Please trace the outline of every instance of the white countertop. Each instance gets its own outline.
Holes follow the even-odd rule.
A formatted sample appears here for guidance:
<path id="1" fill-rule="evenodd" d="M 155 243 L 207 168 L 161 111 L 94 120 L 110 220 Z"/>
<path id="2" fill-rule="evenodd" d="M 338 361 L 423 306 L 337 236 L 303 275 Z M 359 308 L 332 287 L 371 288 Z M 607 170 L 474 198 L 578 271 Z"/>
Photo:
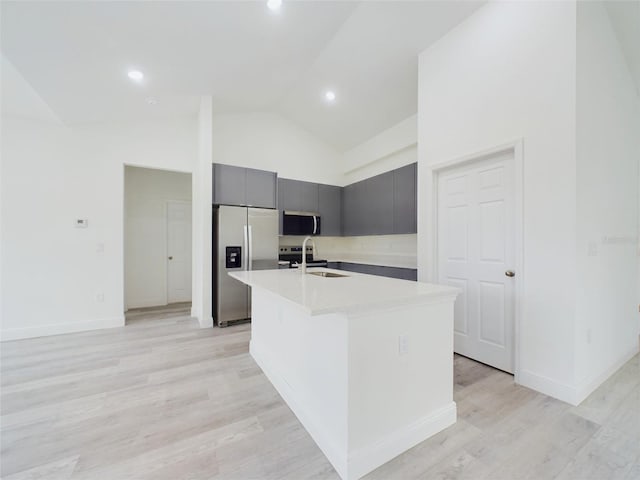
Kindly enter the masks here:
<path id="1" fill-rule="evenodd" d="M 306 276 L 296 269 L 290 269 L 229 272 L 230 276 L 250 286 L 267 290 L 301 307 L 312 315 L 340 312 L 354 312 L 365 311 L 372 308 L 382 308 L 440 299 L 444 297 L 454 297 L 459 293 L 459 289 L 449 286 L 424 283 L 322 268 L 308 268 Z M 309 275 L 313 271 L 327 271 L 347 276 L 339 278 L 332 278 Z"/>

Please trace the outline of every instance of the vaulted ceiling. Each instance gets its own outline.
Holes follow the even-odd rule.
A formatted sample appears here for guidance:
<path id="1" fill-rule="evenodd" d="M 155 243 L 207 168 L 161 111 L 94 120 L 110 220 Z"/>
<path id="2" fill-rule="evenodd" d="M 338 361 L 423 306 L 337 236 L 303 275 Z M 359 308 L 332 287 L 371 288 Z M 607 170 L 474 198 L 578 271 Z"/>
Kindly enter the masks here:
<path id="1" fill-rule="evenodd" d="M 3 53 L 65 124 L 173 117 L 196 114 L 199 95 L 213 94 L 217 112 L 278 111 L 340 150 L 353 146 L 416 112 L 418 53 L 481 6 L 482 2 L 416 1 L 369 2 L 321 1 L 299 2 L 285 0 L 279 12 L 268 10 L 266 1 L 164 2 L 2 2 L 1 35 Z M 139 85 L 131 83 L 126 74 L 133 67 L 145 73 L 145 81 Z M 323 92 L 333 88 L 337 97 L 334 104 L 326 104 Z M 152 96 L 158 103 L 147 103 Z"/>
<path id="2" fill-rule="evenodd" d="M 71 125 L 95 122 L 154 119 L 196 115 L 199 95 L 213 95 L 217 112 L 277 111 L 341 151 L 350 148 L 417 112 L 417 55 L 483 5 L 484 1 L 304 1 L 284 0 L 280 12 L 269 11 L 265 1 L 138 1 L 72 2 L 54 0 L 41 2 L 5 1 L 1 3 L 1 51 L 63 122 Z M 640 68 L 640 42 L 634 45 L 640 32 L 633 20 L 639 2 L 612 2 L 609 11 L 636 79 Z M 128 70 L 136 68 L 146 75 L 143 83 L 134 85 L 126 76 Z M 336 92 L 336 101 L 329 105 L 323 98 L 328 88 Z"/>

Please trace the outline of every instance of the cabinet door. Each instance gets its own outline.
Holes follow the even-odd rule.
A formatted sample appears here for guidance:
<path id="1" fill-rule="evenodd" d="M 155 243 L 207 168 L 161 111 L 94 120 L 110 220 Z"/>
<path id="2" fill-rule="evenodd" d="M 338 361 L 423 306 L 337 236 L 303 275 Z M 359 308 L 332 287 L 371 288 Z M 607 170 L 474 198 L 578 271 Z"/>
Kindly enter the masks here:
<path id="1" fill-rule="evenodd" d="M 393 193 L 394 181 L 394 177 L 393 172 L 389 172 L 370 178 L 366 180 L 365 197 L 363 208 L 363 234 L 375 235 L 392 234 L 394 229 L 394 197 Z"/>
<path id="2" fill-rule="evenodd" d="M 305 212 L 318 213 L 318 184 L 314 183 L 288 179 L 283 179 L 280 184 L 282 191 L 283 210 L 294 211 L 301 211 Z"/>
<path id="3" fill-rule="evenodd" d="M 394 171 L 394 185 L 393 190 L 394 194 L 393 205 L 394 203 L 393 220 L 394 218 L 393 233 L 398 234 L 417 233 L 417 201 L 416 197 L 417 183 L 417 164 L 414 163 L 398 169 Z"/>
<path id="4" fill-rule="evenodd" d="M 244 168 L 220 164 L 213 164 L 213 204 L 222 205 L 234 205 L 238 206 L 245 205 L 246 191 L 246 177 Z"/>
<path id="5" fill-rule="evenodd" d="M 342 188 L 337 186 L 325 185 L 318 185 L 318 212 L 321 217 L 321 236 L 340 236 L 342 233 L 341 224 L 342 226 Z"/>
<path id="6" fill-rule="evenodd" d="M 251 207 L 270 208 L 276 208 L 276 181 L 277 183 L 276 173 L 267 171 L 246 168 L 246 205 Z"/>
<path id="7" fill-rule="evenodd" d="M 365 220 L 364 218 L 366 201 L 365 190 L 366 187 L 365 182 L 358 182 L 344 187 L 343 194 L 343 204 L 342 231 L 344 236 L 356 236 L 365 234 Z"/>
<path id="8" fill-rule="evenodd" d="M 279 235 L 283 235 L 283 221 L 284 201 L 284 197 L 285 185 L 287 181 L 286 179 L 278 178 L 277 183 L 277 204 L 279 220 Z"/>

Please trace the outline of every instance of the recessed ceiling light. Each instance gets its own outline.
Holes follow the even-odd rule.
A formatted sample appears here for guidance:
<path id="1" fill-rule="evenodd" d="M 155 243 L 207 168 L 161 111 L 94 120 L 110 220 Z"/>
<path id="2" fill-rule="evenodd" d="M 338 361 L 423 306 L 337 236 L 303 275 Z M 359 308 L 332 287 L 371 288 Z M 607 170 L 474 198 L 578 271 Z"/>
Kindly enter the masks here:
<path id="1" fill-rule="evenodd" d="M 325 99 L 329 102 L 334 102 L 336 98 L 335 92 L 334 92 L 330 90 L 325 93 Z"/>
<path id="2" fill-rule="evenodd" d="M 128 77 L 132 80 L 137 82 L 141 82 L 144 78 L 144 74 L 140 71 L 136 70 L 132 70 L 128 72 Z"/>
<path id="3" fill-rule="evenodd" d="M 267 3 L 268 8 L 273 11 L 276 11 L 280 9 L 282 4 L 282 0 L 268 0 Z"/>

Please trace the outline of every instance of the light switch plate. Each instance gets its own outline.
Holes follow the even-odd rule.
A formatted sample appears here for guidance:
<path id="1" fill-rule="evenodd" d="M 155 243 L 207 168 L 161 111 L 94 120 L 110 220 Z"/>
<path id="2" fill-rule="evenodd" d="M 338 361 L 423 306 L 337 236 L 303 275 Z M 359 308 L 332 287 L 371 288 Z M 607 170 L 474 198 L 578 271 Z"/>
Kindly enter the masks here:
<path id="1" fill-rule="evenodd" d="M 405 335 L 399 335 L 398 338 L 398 352 L 400 356 L 402 356 L 408 354 L 409 350 L 409 344 L 408 337 Z"/>

